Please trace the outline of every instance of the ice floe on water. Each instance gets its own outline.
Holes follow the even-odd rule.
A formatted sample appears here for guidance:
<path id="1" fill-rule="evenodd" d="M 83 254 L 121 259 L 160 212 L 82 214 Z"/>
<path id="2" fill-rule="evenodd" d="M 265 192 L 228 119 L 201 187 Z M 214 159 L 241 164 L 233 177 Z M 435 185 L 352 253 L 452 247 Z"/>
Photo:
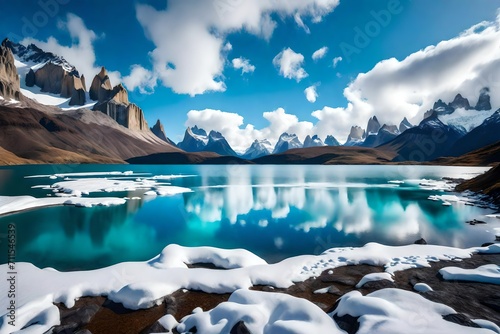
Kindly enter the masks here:
<path id="1" fill-rule="evenodd" d="M 76 299 L 86 296 L 106 296 L 112 301 L 123 304 L 128 309 L 148 308 L 163 302 L 163 297 L 181 289 L 198 290 L 210 293 L 229 293 L 259 285 L 287 288 L 294 284 L 319 275 L 323 271 L 346 265 L 365 264 L 375 265 L 384 267 L 387 274 L 400 270 L 429 266 L 431 262 L 442 260 L 457 260 L 470 257 L 474 253 L 500 253 L 500 245 L 465 249 L 428 245 L 414 245 L 393 247 L 372 243 L 359 248 L 334 248 L 320 255 L 306 255 L 289 258 L 275 264 L 268 264 L 261 258 L 245 250 L 228 250 L 206 247 L 189 248 L 176 245 L 168 245 L 159 256 L 145 262 L 127 262 L 96 270 L 75 272 L 60 272 L 50 268 L 40 269 L 29 263 L 16 263 L 16 270 L 23 279 L 17 282 L 17 320 L 15 329 L 19 330 L 38 321 L 39 326 L 44 320 L 56 318 L 42 315 L 43 312 L 53 312 L 52 303 L 63 303 L 68 307 L 73 307 Z M 290 314 L 286 318 L 292 325 L 295 306 L 288 305 L 289 297 L 273 297 L 264 293 L 262 296 L 268 296 L 260 307 L 271 314 L 284 316 Z M 312 312 L 312 308 L 320 309 L 310 304 L 297 314 L 298 324 L 308 315 L 318 320 L 320 324 L 326 324 L 324 316 Z M 242 292 L 237 294 L 238 298 L 232 301 L 245 305 L 254 303 L 259 304 L 260 297 L 251 293 Z M 0 284 L 0 305 L 7 305 L 9 301 L 7 297 L 9 285 L 5 279 Z M 0 333 L 9 333 L 14 329 L 7 324 L 8 315 L 6 310 L 1 310 L 2 314 Z M 226 270 L 200 268 L 189 268 L 188 264 L 209 263 Z M 262 326 L 275 317 L 265 314 L 257 319 Z M 402 322 L 405 316 L 412 315 L 408 309 L 404 313 L 394 315 L 396 322 Z M 192 321 L 201 321 L 217 313 L 196 316 Z M 382 311 L 369 307 L 363 309 L 369 315 Z M 0 271 L 7 272 L 7 265 L 0 265 Z M 287 333 L 304 333 L 292 331 L 290 326 Z M 277 307 L 284 312 L 273 313 Z M 241 306 L 241 312 L 251 309 Z M 387 308 L 393 313 L 395 305 Z M 367 298 L 368 306 L 373 299 Z M 387 301 L 379 305 L 389 305 Z M 400 300 L 406 300 L 406 294 Z M 394 298 L 393 303 L 399 300 Z"/>
<path id="2" fill-rule="evenodd" d="M 136 180 L 120 179 L 110 179 L 106 177 L 98 178 L 94 176 L 112 176 L 123 175 L 134 176 L 151 174 L 141 174 L 128 171 L 124 172 L 95 172 L 29 176 L 26 178 L 43 178 L 54 179 L 63 178 L 63 180 L 52 184 L 35 185 L 30 188 L 35 189 L 41 189 L 50 191 L 46 198 L 37 198 L 30 196 L 0 196 L 0 215 L 32 209 L 61 205 L 71 205 L 79 207 L 108 206 L 125 204 L 127 200 L 136 200 L 141 198 L 136 196 L 119 198 L 120 197 L 83 197 L 96 193 L 107 193 L 139 191 L 144 191 L 143 195 L 166 196 L 171 196 L 193 191 L 190 188 L 173 186 L 168 183 L 157 182 L 158 180 L 168 178 L 173 179 L 179 177 L 188 177 L 183 175 L 177 175 L 163 176 L 158 179 L 153 178 L 140 178 Z M 69 177 L 76 177 L 76 175 L 83 178 L 70 179 Z"/>
<path id="3" fill-rule="evenodd" d="M 126 204 L 126 199 L 112 197 L 90 198 L 75 197 L 69 198 L 59 197 L 41 198 L 37 198 L 30 196 L 0 196 L 0 215 L 3 215 L 16 212 L 45 207 L 64 205 L 70 205 L 80 207 L 107 206 Z"/>
<path id="4" fill-rule="evenodd" d="M 439 273 L 442 275 L 445 280 L 464 281 L 477 282 L 495 284 L 500 285 L 500 265 L 493 264 L 489 264 L 473 269 L 465 269 L 457 267 L 447 267 L 440 269 Z"/>

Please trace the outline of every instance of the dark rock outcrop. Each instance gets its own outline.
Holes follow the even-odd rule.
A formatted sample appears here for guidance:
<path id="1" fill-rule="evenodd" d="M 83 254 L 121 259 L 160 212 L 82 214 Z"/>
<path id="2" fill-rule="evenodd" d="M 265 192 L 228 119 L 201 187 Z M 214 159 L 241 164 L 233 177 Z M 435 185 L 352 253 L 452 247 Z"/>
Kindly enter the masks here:
<path id="1" fill-rule="evenodd" d="M 474 109 L 478 110 L 479 111 L 487 110 L 491 110 L 492 108 L 490 100 L 489 89 L 487 86 L 480 91 L 480 95 L 477 103 Z"/>
<path id="2" fill-rule="evenodd" d="M 31 69 L 30 69 L 26 76 L 25 81 L 27 87 L 33 87 L 35 84 L 35 74 L 33 70 Z"/>
<path id="3" fill-rule="evenodd" d="M 377 134 L 381 127 L 381 125 L 378 120 L 376 116 L 373 116 L 373 117 L 369 119 L 366 130 L 367 135 L 373 134 Z"/>
<path id="4" fill-rule="evenodd" d="M 158 119 L 154 126 L 151 129 L 152 132 L 159 138 L 167 142 L 169 141 L 165 133 L 164 128 L 159 119 Z"/>
<path id="5" fill-rule="evenodd" d="M 11 51 L 7 46 L 8 42 L 8 39 L 5 39 L 0 46 L 0 95 L 5 99 L 13 99 L 20 100 L 20 82 L 17 70 L 14 63 L 14 57 Z"/>
<path id="6" fill-rule="evenodd" d="M 462 97 L 462 95 L 461 94 L 457 94 L 453 101 L 450 104 L 449 102 L 449 107 L 452 108 L 453 108 L 453 110 L 460 108 L 466 109 L 470 109 L 470 104 L 467 98 Z"/>
<path id="7" fill-rule="evenodd" d="M 399 130 L 401 134 L 402 133 L 407 130 L 413 127 L 413 125 L 409 122 L 407 118 L 405 117 L 401 122 L 399 126 Z"/>
<path id="8" fill-rule="evenodd" d="M 92 82 L 89 92 L 89 96 L 91 100 L 102 102 L 106 100 L 110 97 L 112 89 L 113 89 L 109 78 L 106 69 L 102 67 L 100 72 L 95 76 Z"/>

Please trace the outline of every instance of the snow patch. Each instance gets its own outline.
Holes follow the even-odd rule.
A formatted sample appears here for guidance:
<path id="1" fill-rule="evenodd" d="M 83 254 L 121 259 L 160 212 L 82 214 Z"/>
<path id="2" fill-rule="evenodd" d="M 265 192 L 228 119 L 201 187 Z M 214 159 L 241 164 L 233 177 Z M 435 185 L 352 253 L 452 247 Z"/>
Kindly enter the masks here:
<path id="1" fill-rule="evenodd" d="M 418 292 L 427 292 L 434 291 L 430 286 L 424 283 L 418 283 L 413 286 L 414 290 Z"/>
<path id="2" fill-rule="evenodd" d="M 500 265 L 492 264 L 481 266 L 475 269 L 466 269 L 455 267 L 447 267 L 440 269 L 439 273 L 442 275 L 445 280 L 465 281 L 485 283 L 495 284 L 500 285 Z"/>
<path id="3" fill-rule="evenodd" d="M 347 315 L 358 318 L 360 327 L 356 334 L 371 334 L 375 332 L 381 334 L 396 334 L 403 333 L 407 334 L 428 333 L 480 334 L 492 333 L 488 329 L 466 327 L 444 320 L 443 316 L 457 313 L 452 308 L 442 304 L 432 302 L 415 293 L 398 289 L 383 289 L 364 296 L 359 291 L 352 291 L 341 297 L 338 307 L 332 314 L 341 317 Z"/>
<path id="4" fill-rule="evenodd" d="M 391 274 L 385 272 L 383 273 L 373 273 L 365 275 L 356 286 L 358 289 L 363 287 L 366 283 L 376 281 L 387 280 L 391 282 L 395 282 Z"/>
<path id="5" fill-rule="evenodd" d="M 339 334 L 344 333 L 330 317 L 318 307 L 305 299 L 293 297 L 285 294 L 245 290 L 238 290 L 231 295 L 228 301 L 220 304 L 210 311 L 204 312 L 197 312 L 182 319 L 177 329 L 180 333 L 188 332 L 194 325 L 199 333 L 210 334 L 228 333 L 239 321 L 243 320 L 250 333 L 274 334 L 279 333 L 294 333 L 298 334 L 307 333 L 322 333 Z"/>

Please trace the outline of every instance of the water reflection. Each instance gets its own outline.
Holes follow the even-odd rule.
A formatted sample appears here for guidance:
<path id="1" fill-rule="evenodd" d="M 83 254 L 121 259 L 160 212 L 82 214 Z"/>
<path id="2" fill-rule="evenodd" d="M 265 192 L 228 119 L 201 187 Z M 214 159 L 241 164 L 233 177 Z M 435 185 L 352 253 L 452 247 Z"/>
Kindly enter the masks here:
<path id="1" fill-rule="evenodd" d="M 319 253 L 330 247 L 359 246 L 374 241 L 391 245 L 409 244 L 422 237 L 430 243 L 460 247 L 476 246 L 491 240 L 493 228 L 500 226 L 498 221 L 490 219 L 487 226 L 468 226 L 465 221 L 480 217 L 489 211 L 459 204 L 447 207 L 426 198 L 440 192 L 421 189 L 417 182 L 391 185 L 390 180 L 406 180 L 421 177 L 439 179 L 444 176 L 459 176 L 464 170 L 455 168 L 424 167 L 405 169 L 393 166 L 244 166 L 228 167 L 200 166 L 134 167 L 136 172 L 150 172 L 154 174 L 196 174 L 200 177 L 173 180 L 173 185 L 193 188 L 194 192 L 170 197 L 144 198 L 140 200 L 129 200 L 121 206 L 84 209 L 72 207 L 57 207 L 40 209 L 0 218 L 0 229 L 5 230 L 8 223 L 16 222 L 18 233 L 18 261 L 29 261 L 40 267 L 50 266 L 62 270 L 97 268 L 123 261 L 146 260 L 156 255 L 168 244 L 175 243 L 187 246 L 207 245 L 228 248 L 245 248 L 270 261 L 277 261 L 292 255 Z M 18 189 L 0 189 L 2 194 L 12 193 L 37 196 L 45 196 L 40 189 L 30 189 L 38 180 L 27 180 L 22 176 L 44 172 L 25 169 L 0 171 L 0 180 L 4 180 L 19 179 Z M 136 192 L 104 194 L 132 198 L 142 195 Z M 111 166 L 108 170 L 133 169 L 129 166 L 123 167 Z M 94 168 L 82 166 L 81 171 Z"/>

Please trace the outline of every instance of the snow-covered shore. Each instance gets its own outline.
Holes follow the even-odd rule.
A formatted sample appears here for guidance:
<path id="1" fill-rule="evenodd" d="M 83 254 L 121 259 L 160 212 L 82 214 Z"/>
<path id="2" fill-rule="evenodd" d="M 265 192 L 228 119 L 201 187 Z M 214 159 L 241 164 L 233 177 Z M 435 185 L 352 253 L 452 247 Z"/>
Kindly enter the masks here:
<path id="1" fill-rule="evenodd" d="M 146 262 L 136 262 L 122 263 L 98 270 L 74 272 L 60 272 L 50 268 L 40 269 L 28 263 L 17 263 L 16 268 L 19 279 L 16 288 L 16 327 L 8 325 L 9 315 L 4 309 L 0 333 L 8 333 L 27 327 L 20 333 L 29 333 L 31 323 L 37 328 L 35 332 L 44 332 L 59 323 L 54 303 L 62 303 L 71 308 L 77 299 L 86 296 L 106 296 L 112 301 L 123 304 L 126 308 L 135 309 L 148 308 L 163 302 L 163 297 L 180 289 L 197 290 L 212 293 L 234 293 L 239 290 L 246 290 L 257 285 L 273 286 L 279 288 L 288 288 L 294 284 L 319 275 L 326 270 L 348 265 L 365 264 L 384 267 L 386 272 L 390 275 L 398 271 L 414 268 L 427 267 L 433 262 L 444 260 L 458 260 L 468 258 L 473 254 L 500 253 L 500 244 L 494 244 L 489 246 L 465 249 L 428 245 L 415 245 L 392 247 L 374 243 L 370 243 L 360 248 L 333 248 L 318 256 L 309 255 L 293 257 L 275 264 L 267 264 L 264 260 L 245 250 L 226 250 L 204 247 L 187 248 L 176 245 L 169 245 L 156 257 Z M 285 308 L 279 314 L 294 323 L 315 318 L 308 311 L 323 312 L 320 310 L 306 307 L 301 315 L 296 313 L 293 305 L 287 306 L 287 299 L 280 297 L 274 301 L 270 294 L 263 298 L 263 312 L 276 312 L 276 308 Z M 2 281 L 0 285 L 0 304 L 9 305 L 8 292 L 10 287 L 7 281 Z M 252 293 L 238 292 L 234 298 L 243 303 L 258 303 Z M 199 268 L 189 268 L 189 264 L 201 263 L 209 263 L 226 270 Z M 241 317 L 247 308 L 238 311 L 229 304 L 229 310 Z M 265 328 L 268 314 L 260 320 L 256 328 Z M 3 272 L 8 272 L 7 264 L 0 267 Z M 375 312 L 373 308 L 366 308 L 370 312 Z M 481 334 L 489 331 L 476 331 Z"/>

